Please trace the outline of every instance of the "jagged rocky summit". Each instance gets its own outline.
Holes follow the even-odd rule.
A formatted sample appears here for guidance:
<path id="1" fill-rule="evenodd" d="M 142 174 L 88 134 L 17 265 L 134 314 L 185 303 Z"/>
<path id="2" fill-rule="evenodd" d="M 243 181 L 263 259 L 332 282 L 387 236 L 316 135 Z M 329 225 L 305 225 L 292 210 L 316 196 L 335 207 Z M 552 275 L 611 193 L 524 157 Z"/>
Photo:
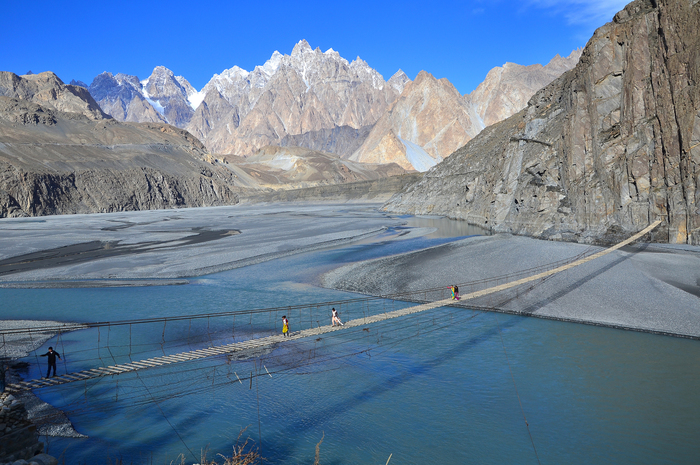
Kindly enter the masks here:
<path id="1" fill-rule="evenodd" d="M 586 242 L 609 241 L 640 230 L 658 218 L 665 222 L 651 235 L 654 241 L 700 245 L 700 94 L 700 2 L 685 0 L 634 0 L 614 17 L 613 21 L 598 29 L 586 46 L 576 67 L 536 93 L 522 112 L 489 127 L 428 172 L 420 180 L 392 198 L 385 208 L 389 211 L 418 214 L 439 214 L 461 219 L 499 231 L 543 238 Z"/>
<path id="2" fill-rule="evenodd" d="M 239 202 L 233 174 L 225 168 L 212 163 L 207 150 L 199 141 L 186 131 L 164 123 L 120 123 L 104 114 L 84 87 L 65 85 L 51 72 L 27 76 L 20 76 L 0 71 L 0 218 L 54 214 L 103 212 L 231 204 Z"/>
<path id="3" fill-rule="evenodd" d="M 413 83 L 401 69 L 387 81 L 359 57 L 350 63 L 331 48 L 324 53 L 303 40 L 295 45 L 289 56 L 275 51 L 265 64 L 249 72 L 236 66 L 213 76 L 201 91 L 196 91 L 186 79 L 161 66 L 155 68 L 150 77 L 142 81 L 133 75 L 103 73 L 95 78 L 89 89 L 104 110 L 119 121 L 166 122 L 186 129 L 202 141 L 211 152 L 247 157 L 266 146 L 300 146 L 315 151 L 323 151 L 364 163 L 397 163 L 405 169 L 425 171 L 472 138 L 489 122 L 499 120 L 521 109 L 534 92 L 574 65 L 581 52 L 575 51 L 567 58 L 556 57 L 547 66 L 535 65 L 526 67 L 509 63 L 488 74 L 487 81 L 470 95 L 461 96 L 447 79 L 438 80 L 423 71 Z"/>

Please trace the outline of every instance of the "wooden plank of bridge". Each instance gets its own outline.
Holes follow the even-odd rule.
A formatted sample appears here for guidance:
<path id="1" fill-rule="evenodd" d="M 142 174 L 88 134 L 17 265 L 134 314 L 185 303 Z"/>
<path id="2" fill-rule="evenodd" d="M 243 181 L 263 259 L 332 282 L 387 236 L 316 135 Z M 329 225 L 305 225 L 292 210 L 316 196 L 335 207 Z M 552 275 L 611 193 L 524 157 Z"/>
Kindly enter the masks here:
<path id="1" fill-rule="evenodd" d="M 288 337 L 276 335 L 187 352 L 148 359 L 121 365 L 96 368 L 46 379 L 44 378 L 7 385 L 6 389 L 11 392 L 33 389 L 77 381 L 121 374 L 168 364 L 194 360 L 232 353 L 250 349 L 267 347 L 282 342 L 316 336 L 344 329 L 362 326 L 425 311 L 454 303 L 452 298 L 436 301 L 348 321 L 342 326 L 321 326 L 291 333 Z M 556 268 L 532 276 L 461 296 L 461 300 L 467 300 L 512 288 L 567 270 L 601 257 L 618 249 L 642 237 L 659 225 L 662 221 L 656 221 L 648 227 L 624 241 L 590 256 Z"/>

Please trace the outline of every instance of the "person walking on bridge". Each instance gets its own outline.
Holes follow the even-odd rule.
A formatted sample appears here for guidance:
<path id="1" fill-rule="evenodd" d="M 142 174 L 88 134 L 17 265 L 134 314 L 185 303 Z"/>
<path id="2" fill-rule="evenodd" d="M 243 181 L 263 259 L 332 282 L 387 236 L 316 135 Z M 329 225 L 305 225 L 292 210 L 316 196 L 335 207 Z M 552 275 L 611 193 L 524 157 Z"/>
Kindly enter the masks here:
<path id="1" fill-rule="evenodd" d="M 288 337 L 289 335 L 289 322 L 286 316 L 282 316 L 283 324 L 282 333 L 283 331 L 283 336 Z"/>
<path id="2" fill-rule="evenodd" d="M 336 326 L 336 325 L 340 326 L 344 326 L 344 325 L 340 319 L 339 316 L 338 311 L 334 308 L 332 308 L 332 326 Z"/>
<path id="3" fill-rule="evenodd" d="M 48 358 L 48 369 L 47 373 L 46 378 L 50 377 L 51 370 L 53 367 L 53 376 L 57 375 L 56 374 L 56 358 L 61 359 L 59 352 L 54 351 L 52 347 L 49 347 L 47 353 L 41 355 L 42 357 L 47 356 Z"/>
<path id="4" fill-rule="evenodd" d="M 460 299 L 459 294 L 459 290 L 457 285 L 452 285 L 447 287 L 451 290 L 451 296 L 452 300 L 458 300 Z"/>

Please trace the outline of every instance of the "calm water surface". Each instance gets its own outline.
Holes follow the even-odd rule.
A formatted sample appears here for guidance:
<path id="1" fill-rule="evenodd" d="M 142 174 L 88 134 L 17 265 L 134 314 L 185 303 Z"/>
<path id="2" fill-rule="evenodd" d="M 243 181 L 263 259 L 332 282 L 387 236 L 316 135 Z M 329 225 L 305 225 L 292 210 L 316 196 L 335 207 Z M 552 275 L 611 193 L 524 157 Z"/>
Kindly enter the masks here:
<path id="1" fill-rule="evenodd" d="M 271 464 L 313 463 L 315 445 L 322 439 L 321 464 L 384 464 L 392 453 L 391 464 L 533 463 L 572 464 L 609 463 L 698 463 L 700 452 L 700 343 L 695 341 L 551 321 L 443 308 L 379 325 L 369 331 L 339 332 L 317 341 L 300 341 L 234 361 L 221 357 L 112 378 L 38 391 L 41 398 L 66 411 L 74 424 L 88 439 L 49 438 L 49 452 L 71 463 L 103 464 L 121 457 L 125 463 L 179 463 L 178 454 L 184 454 L 189 464 L 197 461 L 201 448 L 210 448 L 209 457 L 228 452 L 243 428 Z M 315 287 L 317 275 L 345 263 L 418 249 L 452 240 L 460 231 L 398 241 L 382 240 L 405 232 L 393 230 L 382 237 L 356 245 L 300 255 L 191 280 L 190 285 L 131 288 L 79 289 L 0 289 L 1 317 L 88 321 L 106 321 L 272 307 L 355 298 L 359 295 Z M 151 325 L 123 326 L 76 332 L 49 341 L 38 353 L 52 345 L 66 356 L 58 372 L 81 370 L 102 363 L 119 362 L 227 342 L 279 332 L 282 310 L 253 316 Z M 327 325 L 328 307 L 289 313 L 294 330 L 319 322 Z M 345 320 L 409 304 L 386 302 L 368 307 L 340 308 Z M 41 376 L 46 361 L 31 355 L 27 377 Z M 431 227 L 427 222 L 409 227 Z"/>

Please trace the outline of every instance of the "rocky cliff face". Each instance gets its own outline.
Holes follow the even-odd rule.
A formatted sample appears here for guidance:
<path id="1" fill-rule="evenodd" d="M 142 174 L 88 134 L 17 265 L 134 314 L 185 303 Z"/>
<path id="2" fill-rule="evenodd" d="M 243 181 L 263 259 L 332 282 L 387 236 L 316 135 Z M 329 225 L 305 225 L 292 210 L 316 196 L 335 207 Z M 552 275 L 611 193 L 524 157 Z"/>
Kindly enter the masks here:
<path id="1" fill-rule="evenodd" d="M 186 79 L 181 76 L 175 76 L 172 71 L 162 66 L 157 66 L 149 77 L 141 82 L 137 77 L 120 73 L 114 76 L 106 71 L 95 78 L 89 88 L 91 94 L 105 111 L 119 121 L 140 122 L 166 122 L 179 127 L 185 127 L 190 121 L 194 113 L 194 108 L 189 99 L 195 96 L 196 92 Z"/>
<path id="2" fill-rule="evenodd" d="M 118 121 L 127 122 L 166 122 L 165 118 L 146 100 L 142 93 L 141 84 L 136 76 L 121 74 L 114 76 L 110 73 L 106 72 L 96 76 L 89 88 L 90 93 L 100 105 L 103 110 Z"/>
<path id="3" fill-rule="evenodd" d="M 615 16 L 613 21 L 598 29 L 585 48 L 577 66 L 537 93 L 525 110 L 489 128 L 424 175 L 423 179 L 392 199 L 385 208 L 393 211 L 449 215 L 500 231 L 544 238 L 585 241 L 614 240 L 622 233 L 636 232 L 658 218 L 665 224 L 652 235 L 655 240 L 674 243 L 700 244 L 700 94 L 700 2 L 684 0 L 636 0 Z"/>
<path id="4" fill-rule="evenodd" d="M 157 66 L 153 71 L 150 77 L 141 83 L 143 95 L 164 117 L 167 122 L 178 127 L 184 128 L 190 121 L 194 112 L 193 104 L 189 100 L 196 92 L 195 90 L 185 78 L 181 76 L 175 76 L 172 71 L 162 66 Z"/>
<path id="5" fill-rule="evenodd" d="M 349 126 L 340 126 L 329 129 L 323 129 L 316 131 L 311 131 L 297 135 L 288 135 L 281 139 L 279 143 L 279 147 L 289 147 L 294 146 L 306 148 L 313 151 L 319 151 L 337 155 L 342 158 L 349 158 L 362 144 L 367 138 L 373 126 L 366 126 L 356 129 Z"/>
<path id="6" fill-rule="evenodd" d="M 73 88 L 53 79 L 54 88 L 43 87 L 40 93 L 20 93 L 16 90 L 32 88 L 33 82 L 25 83 L 26 77 L 15 79 L 10 76 L 15 95 L 31 96 L 31 99 L 0 97 L 0 218 L 54 214 L 102 212 L 231 204 L 238 201 L 234 176 L 228 169 L 208 162 L 209 156 L 204 146 L 186 131 L 161 123 L 120 123 L 112 119 L 102 119 L 90 108 L 96 102 L 81 88 L 87 97 L 81 104 L 73 100 Z M 82 113 L 58 111 L 56 107 L 81 109 Z M 11 95 L 12 88 L 0 86 L 0 93 Z M 41 106 L 32 100 L 43 101 Z"/>
<path id="7" fill-rule="evenodd" d="M 445 79 L 438 80 L 423 71 L 414 85 L 401 69 L 387 81 L 359 57 L 350 63 L 332 49 L 322 52 L 303 40 L 296 44 L 290 56 L 275 52 L 265 64 L 249 72 L 236 66 L 215 75 L 199 93 L 182 77 L 161 66 L 156 67 L 149 78 L 141 81 L 135 76 L 103 74 L 95 78 L 89 89 L 105 111 L 120 121 L 166 122 L 184 128 L 201 140 L 213 152 L 246 157 L 267 145 L 290 146 L 295 143 L 310 150 L 321 150 L 358 161 L 372 163 L 398 163 L 405 168 L 425 171 L 477 134 L 486 125 L 500 120 L 522 109 L 534 92 L 574 65 L 581 52 L 576 51 L 566 58 L 556 57 L 547 65 L 522 66 L 509 63 L 490 72 L 485 82 L 470 95 L 463 96 Z"/>

